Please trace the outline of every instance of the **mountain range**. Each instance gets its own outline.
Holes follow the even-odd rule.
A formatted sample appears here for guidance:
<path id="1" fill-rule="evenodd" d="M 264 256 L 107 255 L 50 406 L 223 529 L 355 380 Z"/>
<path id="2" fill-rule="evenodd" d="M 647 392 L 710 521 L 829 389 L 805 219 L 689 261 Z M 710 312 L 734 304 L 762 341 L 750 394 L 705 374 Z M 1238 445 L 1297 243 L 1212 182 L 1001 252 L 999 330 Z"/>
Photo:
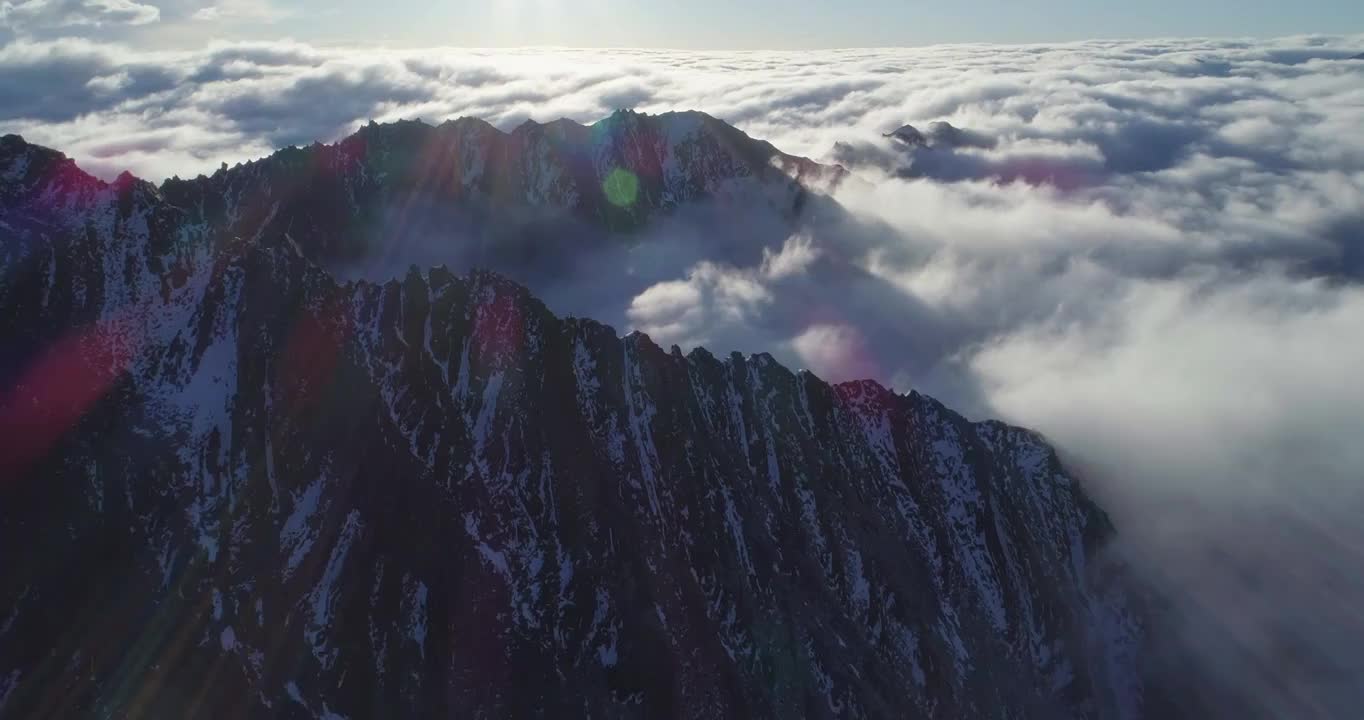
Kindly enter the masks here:
<path id="1" fill-rule="evenodd" d="M 467 117 L 433 126 L 417 121 L 367 126 L 336 144 L 291 148 L 259 160 L 190 180 L 168 179 L 158 190 L 169 204 L 188 210 L 187 221 L 242 237 L 289 236 L 313 260 L 330 269 L 354 262 L 372 262 L 376 253 L 390 252 L 428 237 L 476 237 L 488 240 L 462 249 L 469 257 L 453 259 L 460 264 L 516 268 L 531 259 L 547 264 L 555 238 L 572 237 L 574 245 L 565 252 L 580 252 L 584 226 L 595 235 L 627 233 L 641 228 L 660 213 L 708 201 L 749 209 L 758 206 L 794 219 L 812 195 L 808 187 L 832 187 L 846 175 L 844 169 L 785 154 L 702 112 L 682 112 L 653 116 L 621 111 L 588 127 L 565 119 L 543 124 L 528 121 L 506 133 L 481 120 Z"/>
<path id="2" fill-rule="evenodd" d="M 204 177 L 153 184 L 126 175 L 106 184 L 59 153 L 7 135 L 0 143 L 0 521 L 0 717 L 687 717 L 1130 718 L 1152 712 L 1142 667 L 1150 613 L 1107 548 L 1117 532 L 1041 435 L 995 421 L 971 422 L 926 395 L 894 392 L 871 380 L 831 384 L 762 355 L 685 353 L 587 319 L 558 316 L 513 277 L 465 267 L 416 268 L 384 281 L 343 277 L 345 267 L 378 261 L 401 236 L 478 238 L 480 258 L 520 258 L 561 227 L 580 224 L 612 243 L 687 207 L 764 204 L 792 220 L 823 207 L 845 171 L 786 155 L 702 113 L 618 114 L 593 125 L 528 123 L 507 134 L 477 120 L 372 125 L 335 144 L 292 149 Z"/>

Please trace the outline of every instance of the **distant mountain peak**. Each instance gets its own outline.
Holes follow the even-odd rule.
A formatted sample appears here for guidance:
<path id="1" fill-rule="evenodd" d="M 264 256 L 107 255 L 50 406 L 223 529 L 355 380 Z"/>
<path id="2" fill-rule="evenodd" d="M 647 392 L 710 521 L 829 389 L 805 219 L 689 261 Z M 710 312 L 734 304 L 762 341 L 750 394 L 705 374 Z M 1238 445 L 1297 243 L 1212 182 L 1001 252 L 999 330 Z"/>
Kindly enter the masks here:
<path id="1" fill-rule="evenodd" d="M 909 148 L 955 149 L 962 148 L 992 148 L 996 144 L 994 139 L 983 134 L 957 127 L 946 121 L 935 121 L 928 124 L 926 131 L 920 131 L 915 126 L 907 124 L 882 136 L 894 140 Z"/>

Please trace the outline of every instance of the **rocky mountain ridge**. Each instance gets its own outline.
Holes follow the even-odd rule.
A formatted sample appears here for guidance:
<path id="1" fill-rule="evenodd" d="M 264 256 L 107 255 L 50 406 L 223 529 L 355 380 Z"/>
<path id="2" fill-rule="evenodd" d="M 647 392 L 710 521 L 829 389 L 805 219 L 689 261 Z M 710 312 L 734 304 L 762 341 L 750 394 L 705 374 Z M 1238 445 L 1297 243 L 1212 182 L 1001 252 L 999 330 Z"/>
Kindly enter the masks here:
<path id="1" fill-rule="evenodd" d="M 0 138 L 0 346 L 7 348 L 0 372 L 0 550 L 15 561 L 0 576 L 0 717 L 262 716 L 316 718 L 391 716 L 1134 717 L 1140 713 L 1142 618 L 1103 552 L 1113 528 L 1039 435 L 996 422 L 972 423 L 919 393 L 898 394 L 869 381 L 832 385 L 761 356 L 685 354 L 587 320 L 557 317 L 519 285 L 492 273 L 412 272 L 390 283 L 340 282 L 305 256 L 288 229 L 265 223 L 245 238 L 203 221 L 207 205 L 129 177 L 102 184 L 59 154 Z"/>
<path id="2" fill-rule="evenodd" d="M 517 241 L 534 246 L 536 236 L 564 233 L 567 223 L 577 223 L 596 232 L 631 233 L 659 215 L 703 200 L 738 206 L 763 206 L 793 218 L 799 215 L 813 190 L 837 185 L 845 172 L 784 153 L 702 112 L 678 112 L 654 115 L 620 111 L 587 127 L 566 119 L 543 124 L 528 121 L 508 133 L 476 118 L 461 118 L 434 126 L 418 121 L 368 125 L 335 144 L 283 149 L 269 157 L 189 180 L 169 179 L 159 189 L 170 203 L 189 210 L 191 219 L 238 236 L 289 235 L 309 257 L 327 265 L 371 257 L 401 242 L 432 235 L 503 245 Z"/>

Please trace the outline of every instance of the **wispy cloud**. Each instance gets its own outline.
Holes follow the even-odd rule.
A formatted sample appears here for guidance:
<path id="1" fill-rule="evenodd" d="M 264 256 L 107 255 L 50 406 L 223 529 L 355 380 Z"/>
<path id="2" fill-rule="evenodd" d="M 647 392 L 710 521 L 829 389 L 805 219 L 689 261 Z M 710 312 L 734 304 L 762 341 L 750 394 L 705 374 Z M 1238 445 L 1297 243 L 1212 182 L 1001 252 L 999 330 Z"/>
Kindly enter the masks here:
<path id="1" fill-rule="evenodd" d="M 132 0 L 20 0 L 16 2 L 0 2 L 0 27 L 7 27 L 19 31 L 39 29 L 90 27 L 94 28 L 122 25 L 143 25 L 156 22 L 160 17 L 160 9 L 153 4 L 139 3 Z"/>
<path id="2" fill-rule="evenodd" d="M 192 18 L 198 21 L 229 23 L 274 23 L 291 16 L 292 12 L 266 0 L 221 0 L 220 2 L 198 9 L 193 13 Z"/>

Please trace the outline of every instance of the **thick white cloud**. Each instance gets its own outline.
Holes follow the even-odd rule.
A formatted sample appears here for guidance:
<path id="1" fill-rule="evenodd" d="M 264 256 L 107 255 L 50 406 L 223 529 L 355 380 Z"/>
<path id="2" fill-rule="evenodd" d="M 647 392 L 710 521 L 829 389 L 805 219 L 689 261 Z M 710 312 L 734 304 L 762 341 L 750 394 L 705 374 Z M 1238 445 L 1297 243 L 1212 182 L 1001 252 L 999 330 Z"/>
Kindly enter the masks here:
<path id="1" fill-rule="evenodd" d="M 921 389 L 974 416 L 997 415 L 1046 432 L 1084 472 L 1130 543 L 1131 556 L 1190 623 L 1170 635 L 1197 640 L 1211 671 L 1282 717 L 1342 714 L 1364 701 L 1362 539 L 1356 519 L 1364 514 L 1364 382 L 1364 62 L 1346 59 L 1364 49 L 1364 36 L 1243 40 L 1172 40 L 811 52 L 501 51 L 323 48 L 294 43 L 223 44 L 192 52 L 151 53 L 86 42 L 17 42 L 0 49 L 0 128 L 61 149 L 106 177 L 128 168 L 153 179 L 210 170 L 287 144 L 336 139 L 368 119 L 479 117 L 508 128 L 528 118 L 595 120 L 618 108 L 704 110 L 790 152 L 851 163 L 865 182 L 848 183 L 837 198 L 850 216 L 812 225 L 796 236 L 759 218 L 735 218 L 728 232 L 676 218 L 610 260 L 626 270 L 613 280 L 590 260 L 542 292 L 553 307 L 645 330 L 660 342 L 772 353 L 837 381 L 871 374 L 897 387 Z M 970 131 L 970 142 L 907 150 L 881 134 L 940 119 Z"/>
<path id="2" fill-rule="evenodd" d="M 109 64 L 173 77 L 174 89 L 133 85 L 84 105 L 36 100 L 37 88 L 0 100 L 0 123 L 37 141 L 59 146 L 107 174 L 127 169 L 150 178 L 203 171 L 283 143 L 334 139 L 370 119 L 480 117 L 508 128 L 527 118 L 595 120 L 622 106 L 653 112 L 683 108 L 704 110 L 788 151 L 822 158 L 837 141 L 872 141 L 900 125 L 941 119 L 1001 139 L 998 149 L 961 155 L 983 163 L 1046 166 L 1087 178 L 1095 172 L 1161 170 L 1194 149 L 1283 164 L 1296 162 L 1341 168 L 1358 162 L 1364 148 L 1359 132 L 1359 63 L 1343 60 L 1364 46 L 1360 38 L 1295 38 L 1271 41 L 1145 41 L 1077 43 L 1048 46 L 951 46 L 887 50 L 715 53 L 660 51 L 497 51 L 312 47 L 291 42 L 222 44 L 191 52 L 149 52 L 102 44 L 72 57 L 70 42 L 28 43 L 6 49 L 0 74 L 10 73 L 12 61 L 39 56 L 67 72 L 83 67 L 93 78 Z M 226 148 L 217 133 L 203 141 L 184 131 L 159 152 L 141 151 L 95 157 L 88 148 L 163 127 L 214 128 L 236 139 Z M 232 2 L 210 13 L 273 7 L 255 2 Z M 1265 137 L 1270 122 L 1277 128 L 1277 141 Z M 31 61 L 15 68 L 32 73 Z M 93 112 L 98 122 L 81 122 Z"/>
<path id="3" fill-rule="evenodd" d="M 772 295 L 756 273 L 723 267 L 709 262 L 702 262 L 690 268 L 685 279 L 659 282 L 648 287 L 632 299 L 626 313 L 632 325 L 648 334 L 658 342 L 692 346 L 708 344 L 719 329 L 743 329 L 772 301 Z"/>
<path id="4" fill-rule="evenodd" d="M 852 325 L 815 323 L 807 326 L 802 332 L 791 340 L 792 349 L 805 367 L 822 376 L 847 377 L 875 377 L 879 369 L 866 351 L 866 343 L 857 327 Z"/>

